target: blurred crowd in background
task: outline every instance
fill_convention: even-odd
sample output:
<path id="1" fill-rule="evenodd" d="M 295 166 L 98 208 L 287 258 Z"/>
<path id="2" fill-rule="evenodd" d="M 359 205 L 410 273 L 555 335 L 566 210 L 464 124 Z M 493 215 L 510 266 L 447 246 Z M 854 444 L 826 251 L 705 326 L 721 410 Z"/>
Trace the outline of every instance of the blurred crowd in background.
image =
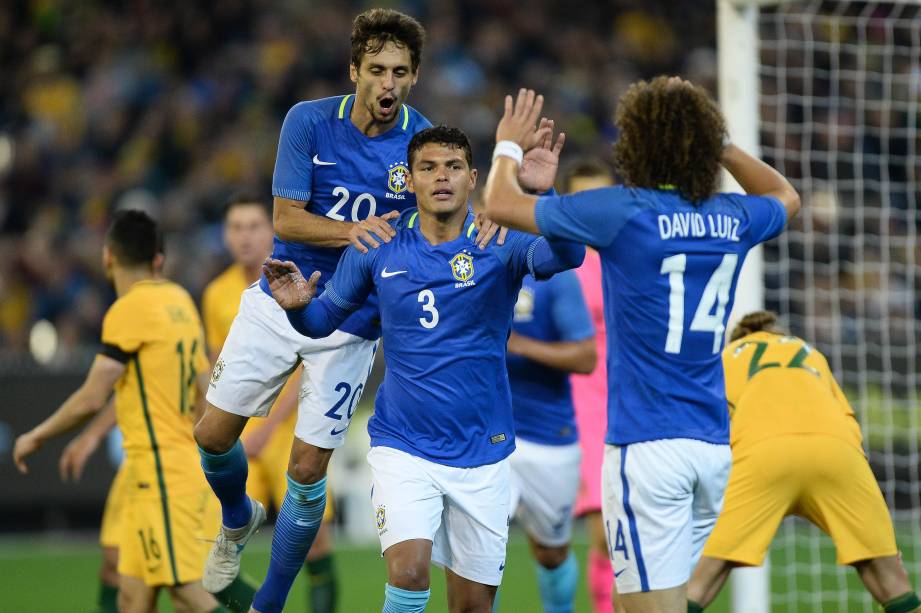
<path id="1" fill-rule="evenodd" d="M 232 192 L 256 189 L 269 200 L 277 136 L 285 113 L 297 101 L 354 92 L 348 79 L 349 35 L 353 16 L 371 5 L 365 2 L 323 2 L 306 0 L 193 2 L 34 0 L 7 4 L 0 12 L 0 346 L 7 357 L 26 349 L 34 322 L 47 319 L 56 327 L 59 343 L 52 363 L 71 364 L 77 354 L 95 351 L 102 315 L 114 297 L 101 269 L 101 242 L 110 212 L 121 207 L 143 207 L 161 221 L 167 236 L 166 275 L 186 286 L 197 298 L 205 284 L 228 263 L 219 232 L 222 207 Z M 684 75 L 716 91 L 715 8 L 712 2 L 619 0 L 598 1 L 420 0 L 384 3 L 418 17 L 429 33 L 418 82 L 408 101 L 436 123 L 450 123 L 466 130 L 475 146 L 475 163 L 485 172 L 503 95 L 525 84 L 547 94 L 547 111 L 568 134 L 566 158 L 587 152 L 606 157 L 614 136 L 611 114 L 618 97 L 633 80 L 666 72 Z"/>
<path id="2" fill-rule="evenodd" d="M 268 202 L 278 133 L 286 111 L 297 101 L 352 92 L 348 71 L 350 20 L 370 3 L 269 0 L 170 3 L 33 0 L 0 9 L 0 358 L 23 355 L 35 322 L 48 319 L 55 327 L 59 343 L 52 362 L 69 365 L 78 353 L 94 353 L 103 312 L 114 297 L 101 271 L 101 242 L 110 212 L 121 207 L 144 207 L 161 221 L 168 237 L 166 274 L 196 295 L 227 262 L 220 235 L 221 210 L 229 195 L 242 190 L 264 194 Z M 797 183 L 806 205 L 791 234 L 768 246 L 768 305 L 789 316 L 794 329 L 825 346 L 841 344 L 854 355 L 867 343 L 894 343 L 913 356 L 921 345 L 921 304 L 914 289 L 921 285 L 919 231 L 921 53 L 916 27 L 921 11 L 916 5 L 813 4 L 824 16 L 806 21 L 799 12 L 768 11 L 761 17 L 761 136 L 765 158 Z M 666 72 L 680 74 L 716 92 L 715 2 L 614 0 L 610 1 L 409 0 L 389 4 L 418 18 L 429 32 L 418 84 L 408 100 L 436 123 L 450 123 L 466 130 L 475 146 L 475 165 L 485 172 L 503 95 L 527 84 L 547 95 L 547 112 L 568 134 L 564 162 L 584 153 L 607 158 L 615 133 L 611 118 L 616 101 L 632 81 Z"/>

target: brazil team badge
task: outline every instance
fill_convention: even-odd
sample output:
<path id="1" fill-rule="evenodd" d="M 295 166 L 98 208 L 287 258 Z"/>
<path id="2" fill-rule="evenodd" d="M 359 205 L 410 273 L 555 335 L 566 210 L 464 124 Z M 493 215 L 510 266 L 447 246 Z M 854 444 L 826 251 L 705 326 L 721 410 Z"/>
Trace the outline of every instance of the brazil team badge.
<path id="1" fill-rule="evenodd" d="M 381 505 L 377 507 L 376 516 L 376 524 L 379 531 L 384 529 L 386 522 L 386 518 L 385 507 Z"/>
<path id="2" fill-rule="evenodd" d="M 473 258 L 469 255 L 465 253 L 457 253 L 450 261 L 453 276 L 457 280 L 463 283 L 467 282 L 474 276 L 474 271 Z"/>
<path id="3" fill-rule="evenodd" d="M 407 190 L 407 178 L 409 171 L 404 161 L 394 163 L 389 166 L 388 177 L 388 189 L 395 194 L 400 194 Z"/>

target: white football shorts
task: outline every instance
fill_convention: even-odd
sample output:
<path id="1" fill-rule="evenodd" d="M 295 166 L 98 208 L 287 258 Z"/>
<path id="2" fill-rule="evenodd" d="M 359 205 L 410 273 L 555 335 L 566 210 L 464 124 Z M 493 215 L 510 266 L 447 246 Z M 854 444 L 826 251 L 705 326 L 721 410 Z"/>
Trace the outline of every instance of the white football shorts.
<path id="1" fill-rule="evenodd" d="M 548 547 L 558 547 L 570 543 L 573 518 L 573 509 L 579 489 L 581 452 L 579 444 L 561 445 L 549 445 L 528 441 L 517 437 L 515 450 L 509 457 L 511 469 L 511 511 L 528 534 L 541 545 Z"/>
<path id="2" fill-rule="evenodd" d="M 255 284 L 243 291 L 239 310 L 213 370 L 206 399 L 214 406 L 230 413 L 248 417 L 262 417 L 267 415 L 284 384 L 301 361 L 304 365 L 300 391 L 295 435 L 298 439 L 321 448 L 333 449 L 341 446 L 353 415 L 356 410 L 379 343 L 337 330 L 327 338 L 314 339 L 300 335 L 290 324 L 284 312 L 273 299 Z"/>
<path id="3" fill-rule="evenodd" d="M 687 582 L 721 510 L 732 461 L 730 447 L 691 439 L 663 439 L 620 446 L 606 445 L 602 473 L 602 501 L 607 540 L 618 592 L 625 594 L 678 587 Z"/>
<path id="4" fill-rule="evenodd" d="M 382 553 L 395 544 L 414 539 L 425 539 L 433 542 L 432 561 L 471 581 L 497 586 L 501 583 L 505 562 L 509 517 L 509 464 L 507 459 L 491 464 L 470 468 L 451 467 L 431 462 L 396 449 L 378 446 L 371 449 L 367 456 L 372 472 L 371 500 Z"/>

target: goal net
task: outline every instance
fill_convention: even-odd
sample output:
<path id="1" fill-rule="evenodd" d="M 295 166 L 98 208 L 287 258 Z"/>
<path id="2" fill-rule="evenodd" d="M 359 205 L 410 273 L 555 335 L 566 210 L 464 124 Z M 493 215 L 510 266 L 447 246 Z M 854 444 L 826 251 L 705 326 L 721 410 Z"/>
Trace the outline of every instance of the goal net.
<path id="1" fill-rule="evenodd" d="M 760 155 L 792 181 L 804 200 L 802 211 L 782 237 L 764 248 L 764 299 L 766 307 L 780 313 L 793 333 L 810 341 L 828 357 L 859 418 L 869 459 L 895 522 L 897 539 L 915 589 L 921 588 L 921 516 L 919 366 L 921 362 L 921 244 L 917 239 L 921 226 L 921 134 L 918 129 L 921 94 L 921 6 L 914 2 L 813 2 L 761 6 L 757 16 Z M 833 544 L 823 533 L 799 519 L 786 519 L 771 550 L 771 611 L 872 611 L 872 601 L 850 567 L 836 567 Z"/>

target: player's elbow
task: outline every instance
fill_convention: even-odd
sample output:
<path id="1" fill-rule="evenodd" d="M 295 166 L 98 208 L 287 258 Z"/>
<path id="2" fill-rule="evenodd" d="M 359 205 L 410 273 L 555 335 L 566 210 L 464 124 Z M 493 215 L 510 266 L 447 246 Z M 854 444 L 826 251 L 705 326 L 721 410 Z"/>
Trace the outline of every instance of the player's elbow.
<path id="1" fill-rule="evenodd" d="M 787 212 L 787 217 L 788 221 L 797 215 L 801 207 L 801 199 L 799 193 L 790 185 L 787 189 L 782 199 L 782 201 Z"/>
<path id="2" fill-rule="evenodd" d="M 578 354 L 574 366 L 573 373 L 585 375 L 591 374 L 596 369 L 598 358 L 597 351 L 595 345 L 594 337 L 593 337 L 580 342 Z"/>

